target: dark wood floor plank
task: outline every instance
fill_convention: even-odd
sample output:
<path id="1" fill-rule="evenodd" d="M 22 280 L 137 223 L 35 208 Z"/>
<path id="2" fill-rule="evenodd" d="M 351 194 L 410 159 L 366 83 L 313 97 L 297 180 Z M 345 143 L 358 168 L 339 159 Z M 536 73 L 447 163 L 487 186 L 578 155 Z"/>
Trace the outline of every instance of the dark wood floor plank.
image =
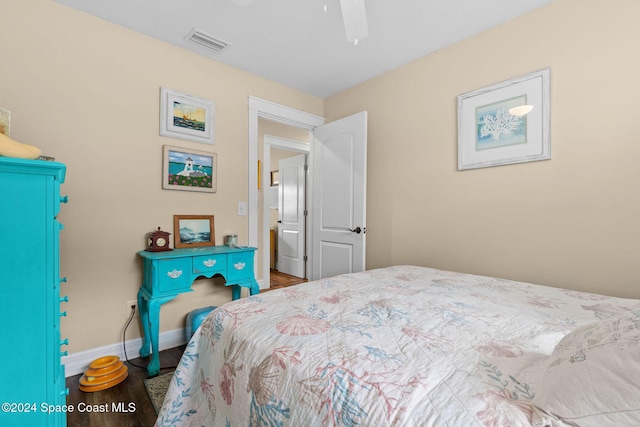
<path id="1" fill-rule="evenodd" d="M 67 404 L 73 406 L 75 410 L 67 413 L 67 423 L 69 427 L 109 427 L 113 426 L 132 427 L 152 427 L 156 418 L 156 414 L 144 385 L 144 380 L 148 377 L 146 369 L 149 359 L 137 358 L 130 361 L 135 364 L 146 368 L 142 370 L 123 360 L 127 366 L 129 374 L 128 378 L 120 384 L 106 390 L 88 393 L 79 390 L 79 382 L 82 374 L 67 378 L 66 382 L 70 392 L 67 398 Z M 162 366 L 175 366 L 179 361 L 186 346 L 181 346 L 159 352 Z M 165 369 L 161 373 L 168 372 L 172 369 Z M 125 408 L 129 412 L 124 412 Z"/>

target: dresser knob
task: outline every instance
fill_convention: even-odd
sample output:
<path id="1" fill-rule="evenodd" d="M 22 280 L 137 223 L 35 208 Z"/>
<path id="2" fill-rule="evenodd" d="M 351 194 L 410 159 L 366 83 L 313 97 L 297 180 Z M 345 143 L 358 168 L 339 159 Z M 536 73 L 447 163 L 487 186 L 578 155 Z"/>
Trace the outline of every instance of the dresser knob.
<path id="1" fill-rule="evenodd" d="M 67 312 L 65 311 L 60 313 L 60 317 L 67 317 Z"/>
<path id="2" fill-rule="evenodd" d="M 64 229 L 64 224 L 60 223 L 59 224 L 59 229 L 62 230 Z"/>
<path id="3" fill-rule="evenodd" d="M 61 284 L 62 282 L 66 283 L 67 282 L 67 278 L 65 277 L 64 277 L 60 279 Z"/>
<path id="4" fill-rule="evenodd" d="M 68 338 L 65 339 L 60 342 L 61 347 L 63 345 L 68 345 L 69 343 L 69 342 Z"/>
<path id="5" fill-rule="evenodd" d="M 63 396 L 68 396 L 69 394 L 69 388 L 66 388 L 60 392 L 60 395 Z"/>
<path id="6" fill-rule="evenodd" d="M 238 270 L 242 270 L 245 266 L 246 264 L 243 262 L 239 262 L 235 264 L 234 263 L 234 268 L 236 268 Z"/>
<path id="7" fill-rule="evenodd" d="M 69 302 L 68 296 L 63 296 L 65 297 L 61 297 L 60 300 L 61 304 L 63 302 Z"/>
<path id="8" fill-rule="evenodd" d="M 207 267 L 209 268 L 214 266 L 216 264 L 217 260 L 213 259 L 208 259 L 205 261 L 203 261 L 203 264 Z"/>
<path id="9" fill-rule="evenodd" d="M 60 197 L 60 202 L 65 204 L 68 203 L 68 196 L 64 196 Z"/>
<path id="10" fill-rule="evenodd" d="M 68 355 L 68 351 L 65 351 L 60 353 L 60 357 L 63 357 Z"/>

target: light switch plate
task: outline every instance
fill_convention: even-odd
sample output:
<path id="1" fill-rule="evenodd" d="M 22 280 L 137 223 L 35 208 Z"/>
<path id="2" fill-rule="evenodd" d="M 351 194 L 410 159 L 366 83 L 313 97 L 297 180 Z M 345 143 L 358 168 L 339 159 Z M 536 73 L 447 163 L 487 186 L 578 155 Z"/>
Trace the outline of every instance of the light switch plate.
<path id="1" fill-rule="evenodd" d="M 247 202 L 238 202 L 238 216 L 246 216 L 247 214 Z"/>

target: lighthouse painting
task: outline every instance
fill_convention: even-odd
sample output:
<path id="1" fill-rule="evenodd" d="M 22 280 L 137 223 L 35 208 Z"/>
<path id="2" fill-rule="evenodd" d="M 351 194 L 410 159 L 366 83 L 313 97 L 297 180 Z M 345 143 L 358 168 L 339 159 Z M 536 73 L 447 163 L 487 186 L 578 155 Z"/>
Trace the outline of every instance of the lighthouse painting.
<path id="1" fill-rule="evenodd" d="M 195 150 L 188 150 L 176 147 L 168 146 L 164 146 L 163 167 L 163 189 L 182 190 L 204 192 L 216 192 L 217 188 L 217 181 L 216 177 L 217 169 L 217 154 Z"/>

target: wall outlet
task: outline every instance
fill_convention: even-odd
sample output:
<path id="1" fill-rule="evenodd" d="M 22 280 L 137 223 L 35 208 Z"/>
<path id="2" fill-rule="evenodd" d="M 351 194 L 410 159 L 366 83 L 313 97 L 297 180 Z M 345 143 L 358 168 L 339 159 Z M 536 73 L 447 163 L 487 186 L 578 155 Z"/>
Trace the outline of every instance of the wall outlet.
<path id="1" fill-rule="evenodd" d="M 131 314 L 132 308 L 130 307 L 134 306 L 135 308 L 135 313 L 134 317 L 139 317 L 138 302 L 137 300 L 131 300 L 126 302 L 126 317 L 128 318 Z"/>

